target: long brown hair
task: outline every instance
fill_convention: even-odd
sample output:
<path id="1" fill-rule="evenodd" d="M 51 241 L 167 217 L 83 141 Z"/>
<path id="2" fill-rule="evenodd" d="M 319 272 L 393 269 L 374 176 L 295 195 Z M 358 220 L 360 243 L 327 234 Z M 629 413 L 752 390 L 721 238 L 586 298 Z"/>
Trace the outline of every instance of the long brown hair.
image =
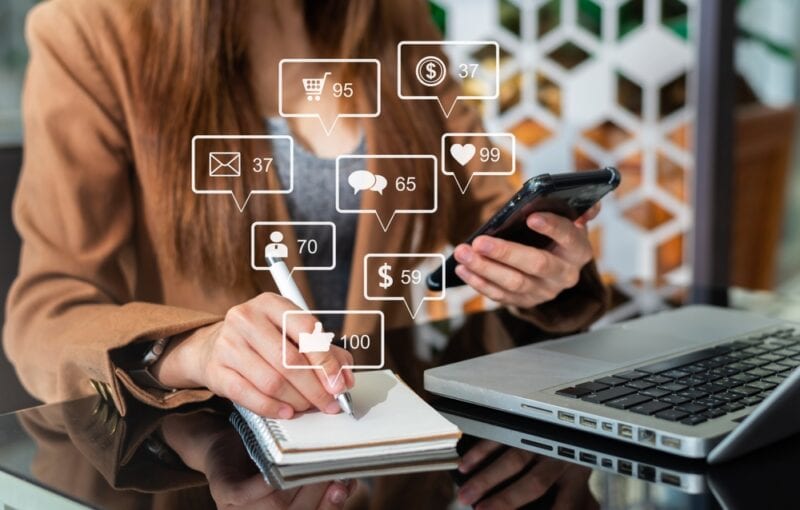
<path id="1" fill-rule="evenodd" d="M 174 269 L 214 284 L 256 291 L 259 287 L 249 268 L 249 226 L 252 221 L 274 217 L 275 200 L 261 196 L 252 198 L 242 213 L 228 196 L 196 196 L 190 186 L 189 142 L 195 134 L 257 134 L 265 131 L 251 87 L 251 69 L 248 60 L 248 2 L 239 0 L 132 0 L 136 31 L 140 39 L 143 65 L 140 82 L 135 88 L 143 106 L 143 130 L 155 147 L 152 168 L 157 168 L 165 219 L 164 226 L 171 239 L 169 259 L 181 262 Z M 418 102 L 410 108 L 399 100 L 394 92 L 396 84 L 395 48 L 398 41 L 407 38 L 407 15 L 427 16 L 427 7 L 423 1 L 369 0 L 302 0 L 306 27 L 313 46 L 321 58 L 378 58 L 382 63 L 382 122 L 391 124 L 391 129 L 379 130 L 373 145 L 377 151 L 389 154 L 436 154 L 444 125 L 441 113 L 433 102 Z M 240 196 L 253 185 L 245 174 L 233 184 L 234 193 Z M 424 218 L 419 224 L 422 239 L 430 241 L 437 235 Z M 447 197 L 439 193 L 439 210 L 448 211 Z M 243 263 L 220 264 L 220 261 L 239 261 Z M 439 214 L 439 228 L 444 218 Z"/>

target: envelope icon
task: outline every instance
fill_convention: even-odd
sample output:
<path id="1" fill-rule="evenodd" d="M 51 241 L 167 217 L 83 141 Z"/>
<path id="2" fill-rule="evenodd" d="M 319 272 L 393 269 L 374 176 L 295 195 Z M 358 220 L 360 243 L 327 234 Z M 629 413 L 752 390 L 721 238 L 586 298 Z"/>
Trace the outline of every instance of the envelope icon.
<path id="1" fill-rule="evenodd" d="M 209 175 L 213 177 L 239 177 L 241 174 L 241 152 L 227 152 L 211 151 L 209 154 Z"/>

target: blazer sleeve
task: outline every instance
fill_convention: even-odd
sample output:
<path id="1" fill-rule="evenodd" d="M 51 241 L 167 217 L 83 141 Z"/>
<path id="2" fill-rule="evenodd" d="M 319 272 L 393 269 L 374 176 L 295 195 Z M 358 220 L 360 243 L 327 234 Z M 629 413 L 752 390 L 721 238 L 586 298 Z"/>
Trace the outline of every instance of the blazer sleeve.
<path id="1" fill-rule="evenodd" d="M 23 165 L 13 205 L 14 222 L 22 240 L 20 270 L 9 294 L 3 336 L 4 347 L 27 391 L 47 403 L 92 393 L 92 388 L 111 396 L 121 413 L 126 412 L 121 387 L 126 386 L 137 398 L 160 407 L 173 407 L 186 402 L 207 399 L 211 394 L 204 390 L 187 390 L 170 393 L 145 391 L 136 387 L 112 361 L 110 351 L 134 342 L 174 335 L 218 320 L 208 313 L 136 301 L 132 291 L 137 266 L 131 239 L 135 228 L 131 183 L 133 174 L 130 147 L 122 108 L 96 56 L 88 28 L 82 28 L 78 13 L 66 3 L 48 2 L 33 9 L 27 19 L 26 34 L 30 55 L 23 95 L 24 147 Z"/>
<path id="2" fill-rule="evenodd" d="M 583 268 L 577 285 L 564 291 L 551 301 L 528 309 L 509 307 L 511 312 L 530 321 L 547 332 L 556 333 L 568 333 L 585 329 L 608 309 L 608 289 L 602 282 L 594 262 L 590 262 Z M 442 176 L 442 192 L 454 194 L 455 221 L 451 221 L 448 230 L 448 241 L 453 245 L 459 244 L 496 213 L 499 209 L 516 191 L 516 186 L 511 179 L 503 176 L 487 176 L 474 178 L 463 194 L 451 176 Z M 454 104 L 445 124 L 447 132 L 462 133 L 478 133 L 485 132 L 478 110 L 462 100 Z M 421 23 L 417 21 L 413 30 L 417 40 L 440 40 L 441 35 L 431 20 Z M 441 88 L 442 103 L 446 110 L 460 92 L 460 84 L 451 78 L 447 78 Z M 470 180 L 467 172 L 478 170 L 474 159 L 470 164 L 455 171 L 462 185 Z M 479 148 L 487 144 L 485 137 L 476 137 L 469 141 Z M 446 59 L 446 55 L 439 53 L 440 58 Z"/>

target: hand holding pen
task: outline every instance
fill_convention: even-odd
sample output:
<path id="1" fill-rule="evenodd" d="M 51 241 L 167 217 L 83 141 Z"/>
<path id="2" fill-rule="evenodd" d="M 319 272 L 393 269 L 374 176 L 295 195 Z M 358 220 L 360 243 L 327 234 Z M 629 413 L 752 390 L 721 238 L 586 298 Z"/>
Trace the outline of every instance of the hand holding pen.
<path id="1" fill-rule="evenodd" d="M 354 378 L 351 370 L 345 368 L 332 389 L 323 370 L 303 370 L 286 368 L 283 363 L 282 350 L 282 320 L 284 312 L 300 310 L 295 303 L 275 293 L 264 293 L 228 310 L 223 320 L 175 337 L 169 342 L 166 352 L 152 368 L 153 375 L 164 385 L 178 389 L 207 388 L 215 394 L 229 399 L 264 417 L 289 419 L 296 413 L 315 408 L 330 414 L 340 413 L 342 406 L 335 397 L 354 385 Z M 303 364 L 323 367 L 327 373 L 337 374 L 342 367 L 354 364 L 352 354 L 333 344 L 328 352 L 301 354 L 297 347 L 300 332 L 312 331 L 315 325 L 315 317 L 308 315 L 305 321 L 291 321 L 296 325 L 288 330 L 287 361 L 291 364 Z"/>

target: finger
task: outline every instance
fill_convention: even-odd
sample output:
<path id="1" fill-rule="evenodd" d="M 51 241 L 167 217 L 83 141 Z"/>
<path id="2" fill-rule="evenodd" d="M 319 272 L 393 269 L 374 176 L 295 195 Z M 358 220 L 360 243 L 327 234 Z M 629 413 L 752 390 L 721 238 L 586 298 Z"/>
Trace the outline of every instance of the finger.
<path id="1" fill-rule="evenodd" d="M 328 482 L 322 482 L 303 486 L 289 505 L 289 509 L 295 509 L 302 510 L 319 508 L 330 485 L 331 485 L 337 482 L 326 483 Z"/>
<path id="2" fill-rule="evenodd" d="M 564 287 L 559 286 L 553 281 L 532 277 L 535 282 L 530 293 L 510 293 L 499 287 L 493 283 L 474 273 L 462 265 L 456 267 L 456 273 L 463 281 L 488 298 L 503 304 L 525 308 L 531 307 L 553 299 L 557 296 Z"/>
<path id="3" fill-rule="evenodd" d="M 320 321 L 311 314 L 300 314 L 288 316 L 284 322 L 285 312 L 301 310 L 290 301 L 282 297 L 268 294 L 258 302 L 258 306 L 264 308 L 268 319 L 276 328 L 282 332 L 281 343 L 284 336 L 294 344 L 299 346 L 300 334 L 313 332 Z M 337 394 L 343 392 L 346 386 L 344 381 L 337 377 L 342 367 L 340 360 L 331 352 L 336 348 L 332 345 L 327 352 L 312 352 L 303 354 L 308 361 L 308 365 L 321 368 L 323 370 L 315 370 L 314 374 L 330 394 Z M 285 323 L 286 331 L 282 331 Z"/>
<path id="4" fill-rule="evenodd" d="M 471 505 L 481 499 L 488 491 L 502 482 L 526 469 L 535 456 L 530 452 L 512 447 L 496 460 L 473 476 L 459 491 L 458 498 L 462 504 Z"/>
<path id="5" fill-rule="evenodd" d="M 320 510 L 336 509 L 343 508 L 347 500 L 355 487 L 355 480 L 345 483 L 338 482 L 332 483 L 328 486 L 324 497 L 319 506 Z"/>
<path id="6" fill-rule="evenodd" d="M 487 280 L 471 271 L 464 266 L 459 264 L 455 270 L 457 275 L 466 283 L 478 292 L 490 299 L 505 304 L 511 304 L 508 299 L 510 297 L 508 293 Z"/>
<path id="7" fill-rule="evenodd" d="M 460 254 L 456 258 L 460 262 L 469 270 L 491 282 L 500 288 L 510 293 L 518 294 L 522 294 L 530 292 L 532 285 L 532 281 L 529 275 L 522 272 L 519 268 L 497 261 L 489 256 L 484 256 L 473 250 L 467 245 L 460 245 L 456 251 Z M 520 250 L 526 247 L 519 246 Z"/>
<path id="8" fill-rule="evenodd" d="M 354 365 L 354 358 L 350 352 L 343 348 L 336 347 L 336 349 L 332 348 L 333 355 L 336 356 L 339 362 L 342 367 L 348 367 Z M 345 383 L 348 388 L 354 387 L 355 379 L 351 368 L 344 368 L 342 371 L 342 375 Z"/>
<path id="9" fill-rule="evenodd" d="M 306 357 L 300 354 L 293 342 L 287 342 L 284 349 L 282 336 L 267 316 L 259 308 L 247 307 L 234 307 L 235 313 L 229 311 L 226 320 L 248 343 L 262 358 L 281 374 L 310 402 L 317 408 L 325 412 L 332 413 L 340 412 L 338 405 L 330 392 L 313 372 L 317 371 L 310 368 Z"/>
<path id="10" fill-rule="evenodd" d="M 467 452 L 462 457 L 459 463 L 458 470 L 462 473 L 467 473 L 480 463 L 493 452 L 502 446 L 500 443 L 488 440 L 481 440 Z"/>
<path id="11" fill-rule="evenodd" d="M 542 278 L 549 278 L 569 270 L 570 266 L 568 262 L 548 251 L 501 239 L 484 236 L 479 236 L 473 243 L 473 248 L 470 252 L 470 245 L 460 245 L 456 250 L 456 259 L 474 272 L 479 272 L 479 263 L 475 262 L 471 267 L 466 260 L 472 261 L 488 258 L 520 271 L 525 274 Z"/>
<path id="12" fill-rule="evenodd" d="M 295 413 L 291 406 L 263 394 L 244 377 L 235 371 L 226 367 L 222 367 L 218 380 L 218 387 L 211 389 L 217 394 L 227 398 L 261 416 L 272 418 L 290 419 Z"/>
<path id="13" fill-rule="evenodd" d="M 540 462 L 536 463 L 531 470 L 502 490 L 481 502 L 476 509 L 483 510 L 501 508 L 517 508 L 542 497 L 558 480 L 566 470 L 569 464 L 551 458 L 543 458 Z"/>
<path id="14" fill-rule="evenodd" d="M 599 508 L 599 504 L 594 498 L 587 483 L 592 471 L 591 469 L 581 466 L 572 465 L 567 468 L 565 473 L 560 478 L 558 482 L 559 488 L 553 503 L 553 509 L 574 509 L 579 508 L 587 510 L 595 508 Z"/>
<path id="15" fill-rule="evenodd" d="M 551 250 L 560 257 L 571 262 L 583 265 L 591 259 L 591 247 L 586 236 L 585 230 L 576 226 L 573 222 L 566 218 L 550 213 L 540 212 L 531 214 L 527 220 L 528 227 L 535 231 L 551 238 L 556 243 L 557 247 Z"/>
<path id="16" fill-rule="evenodd" d="M 235 370 L 252 384 L 262 393 L 291 406 L 296 411 L 306 411 L 311 407 L 311 403 L 279 372 L 263 359 L 247 344 L 243 349 L 229 349 L 224 355 L 227 366 Z"/>
<path id="17" fill-rule="evenodd" d="M 331 393 L 335 395 L 340 393 L 346 390 L 346 380 L 341 376 L 345 371 L 343 367 L 346 364 L 353 365 L 352 355 L 344 349 L 334 345 L 331 345 L 328 352 L 322 352 L 306 353 L 305 356 L 308 360 L 309 365 L 322 367 L 322 369 L 314 372 L 320 380 Z"/>
<path id="18" fill-rule="evenodd" d="M 598 216 L 601 210 L 601 203 L 597 202 L 589 209 L 576 220 L 575 224 L 581 227 L 585 227 L 588 222 L 592 220 Z"/>

